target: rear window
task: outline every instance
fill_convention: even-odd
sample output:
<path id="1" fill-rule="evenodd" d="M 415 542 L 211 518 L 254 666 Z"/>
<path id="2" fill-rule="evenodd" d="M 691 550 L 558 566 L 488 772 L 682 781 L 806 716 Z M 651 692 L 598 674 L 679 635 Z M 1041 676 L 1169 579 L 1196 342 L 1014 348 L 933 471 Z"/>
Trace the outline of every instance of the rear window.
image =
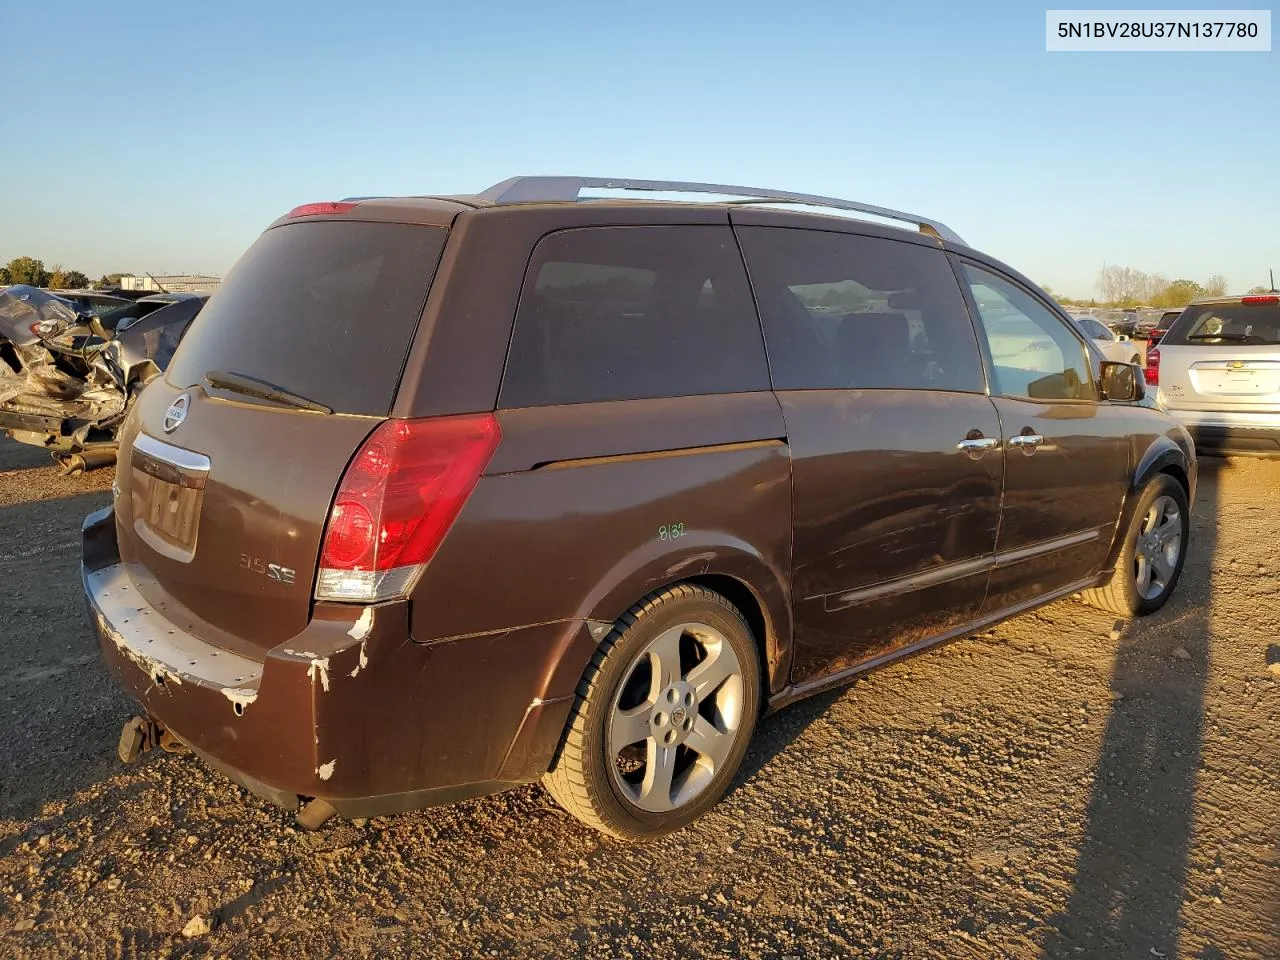
<path id="1" fill-rule="evenodd" d="M 763 340 L 741 257 L 728 226 L 581 227 L 550 234 L 536 245 L 524 282 L 501 393 L 501 406 L 517 407 L 759 391 L 770 389 Z"/>
<path id="2" fill-rule="evenodd" d="M 345 413 L 382 416 L 388 414 L 447 234 L 443 228 L 372 222 L 311 221 L 283 225 L 267 231 L 245 253 L 190 328 L 167 371 L 167 381 L 180 388 L 199 385 L 208 371 L 232 372 L 263 380 Z"/>
<path id="3" fill-rule="evenodd" d="M 1229 303 L 1212 305 L 1194 305 L 1187 307 L 1161 343 L 1170 345 L 1183 344 L 1202 346 L 1270 345 L 1280 343 L 1280 303 L 1245 304 Z"/>
<path id="4" fill-rule="evenodd" d="M 1094 339 L 1109 340 L 1114 340 L 1115 338 L 1111 331 L 1104 325 L 1097 321 L 1092 319 L 1080 319 L 1078 323 L 1087 336 Z"/>

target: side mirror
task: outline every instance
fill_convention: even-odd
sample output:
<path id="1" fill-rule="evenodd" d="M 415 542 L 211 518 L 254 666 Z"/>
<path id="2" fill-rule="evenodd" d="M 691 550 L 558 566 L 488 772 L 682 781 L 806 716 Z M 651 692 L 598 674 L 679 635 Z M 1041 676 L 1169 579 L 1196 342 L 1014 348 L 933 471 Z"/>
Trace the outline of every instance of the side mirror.
<path id="1" fill-rule="evenodd" d="M 1145 385 L 1138 366 L 1126 363 L 1104 361 L 1101 365 L 1101 389 L 1104 399 L 1117 402 L 1132 402 L 1145 398 Z"/>
<path id="2" fill-rule="evenodd" d="M 1128 342 L 1131 338 L 1127 335 L 1122 334 L 1117 336 L 1117 340 L 1120 342 Z"/>

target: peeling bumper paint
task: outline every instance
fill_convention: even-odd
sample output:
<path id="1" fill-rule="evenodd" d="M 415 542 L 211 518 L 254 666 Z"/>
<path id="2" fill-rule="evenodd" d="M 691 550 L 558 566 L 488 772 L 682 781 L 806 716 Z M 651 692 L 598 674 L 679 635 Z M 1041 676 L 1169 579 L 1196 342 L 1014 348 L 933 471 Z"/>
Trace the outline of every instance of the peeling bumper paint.
<path id="1" fill-rule="evenodd" d="M 395 602 L 369 607 L 317 602 L 307 626 L 287 642 L 254 657 L 203 640 L 217 633 L 171 601 L 157 608 L 140 595 L 117 551 L 114 514 L 108 508 L 85 520 L 82 578 L 103 659 L 145 711 L 207 762 L 238 783 L 274 803 L 288 807 L 300 796 L 326 799 L 345 816 L 370 816 L 456 800 L 538 779 L 548 767 L 573 700 L 573 690 L 596 642 L 583 622 L 559 622 L 423 645 L 411 642 L 408 603 Z"/>

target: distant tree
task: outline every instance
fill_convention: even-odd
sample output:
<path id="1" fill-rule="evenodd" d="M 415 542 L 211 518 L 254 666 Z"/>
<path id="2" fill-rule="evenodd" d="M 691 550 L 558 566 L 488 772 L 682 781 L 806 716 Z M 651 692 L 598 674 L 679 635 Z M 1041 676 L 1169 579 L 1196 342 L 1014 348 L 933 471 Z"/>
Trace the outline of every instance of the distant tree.
<path id="1" fill-rule="evenodd" d="M 1186 279 L 1180 279 L 1172 282 L 1164 289 L 1156 299 L 1155 306 L 1168 307 L 1179 307 L 1186 306 L 1190 301 L 1206 295 L 1205 288 L 1195 281 Z"/>
<path id="2" fill-rule="evenodd" d="M 8 263 L 7 268 L 11 283 L 18 284 L 27 284 L 40 287 L 47 284 L 49 275 L 41 261 L 27 256 L 15 258 Z"/>
<path id="3" fill-rule="evenodd" d="M 1141 303 L 1153 305 L 1156 300 L 1169 284 L 1168 280 L 1163 274 L 1157 273 L 1153 274 L 1144 274 L 1144 280 L 1139 298 Z"/>
<path id="4" fill-rule="evenodd" d="M 1228 283 L 1225 277 L 1219 274 L 1215 274 L 1209 278 L 1203 288 L 1203 296 L 1226 296 L 1228 289 Z"/>
<path id="5" fill-rule="evenodd" d="M 7 285 L 11 283 L 11 275 L 7 266 L 0 267 L 0 285 Z"/>
<path id="6" fill-rule="evenodd" d="M 1096 285 L 1104 300 L 1117 306 L 1125 307 L 1139 304 L 1150 291 L 1151 277 L 1142 271 L 1117 265 L 1104 265 L 1098 274 Z"/>
<path id="7" fill-rule="evenodd" d="M 47 286 L 54 289 L 83 289 L 89 287 L 89 280 L 85 274 L 76 270 L 66 270 L 56 265 L 50 275 Z"/>

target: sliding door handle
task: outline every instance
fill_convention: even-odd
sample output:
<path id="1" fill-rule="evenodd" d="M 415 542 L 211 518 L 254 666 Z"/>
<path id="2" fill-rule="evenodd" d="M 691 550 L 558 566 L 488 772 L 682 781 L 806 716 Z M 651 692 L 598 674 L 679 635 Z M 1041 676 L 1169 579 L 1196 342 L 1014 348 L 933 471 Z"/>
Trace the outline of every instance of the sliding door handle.
<path id="1" fill-rule="evenodd" d="M 997 438 L 971 437 L 957 443 L 957 449 L 967 454 L 972 459 L 980 459 L 987 451 L 997 448 L 1000 442 Z"/>
<path id="2" fill-rule="evenodd" d="M 1032 452 L 1033 449 L 1043 444 L 1044 440 L 1043 436 L 1036 434 L 1019 434 L 1010 438 L 1008 442 L 1011 447 L 1023 448 L 1028 452 Z"/>

